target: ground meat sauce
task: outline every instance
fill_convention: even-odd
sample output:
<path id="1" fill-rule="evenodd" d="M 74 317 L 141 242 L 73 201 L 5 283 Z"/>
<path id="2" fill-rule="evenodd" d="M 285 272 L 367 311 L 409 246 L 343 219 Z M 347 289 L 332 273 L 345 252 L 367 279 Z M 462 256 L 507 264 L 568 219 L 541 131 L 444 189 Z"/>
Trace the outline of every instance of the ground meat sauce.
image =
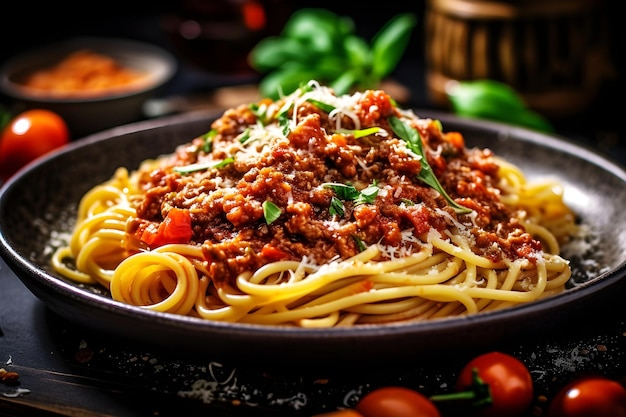
<path id="1" fill-rule="evenodd" d="M 418 118 L 411 113 L 397 108 L 389 96 L 381 91 L 367 91 L 342 98 L 351 104 L 342 111 L 329 113 L 321 103 L 326 99 L 333 103 L 330 90 L 317 86 L 317 100 L 297 100 L 298 93 L 275 102 L 264 100 L 253 106 L 244 105 L 227 111 L 213 123 L 210 133 L 178 148 L 158 169 L 142 172 L 141 180 L 146 194 L 137 204 L 138 218 L 129 224 L 129 232 L 135 233 L 151 224 L 158 226 L 173 207 L 186 210 L 191 213 L 193 235 L 191 241 L 202 246 L 210 276 L 216 284 L 233 281 L 238 274 L 277 260 L 307 260 L 321 264 L 338 257 L 344 259 L 358 253 L 367 245 L 378 243 L 390 248 L 407 248 L 426 240 L 427 233 L 433 228 L 441 232 L 461 223 L 469 233 L 474 251 L 495 261 L 525 257 L 532 260 L 542 246 L 524 230 L 518 219 L 519 215 L 500 202 L 497 180 L 498 168 L 489 149 L 467 149 L 459 132 L 442 133 L 439 121 Z M 471 214 L 457 214 L 440 194 L 416 177 L 422 168 L 420 159 L 408 151 L 403 139 L 396 137 L 389 123 L 389 116 L 401 117 L 419 132 L 430 166 L 449 196 L 458 203 L 473 210 Z M 338 192 L 327 184 L 352 184 L 359 192 L 372 184 L 380 188 L 372 203 L 341 200 L 343 214 L 332 213 L 331 205 Z M 172 167 L 223 161 L 233 158 L 217 167 L 182 173 L 176 172 Z M 270 223 L 265 219 L 263 205 L 267 200 L 280 209 L 280 216 Z M 353 131 L 373 127 L 382 129 L 357 139 Z M 291 105 L 279 124 L 278 112 L 286 103 Z"/>

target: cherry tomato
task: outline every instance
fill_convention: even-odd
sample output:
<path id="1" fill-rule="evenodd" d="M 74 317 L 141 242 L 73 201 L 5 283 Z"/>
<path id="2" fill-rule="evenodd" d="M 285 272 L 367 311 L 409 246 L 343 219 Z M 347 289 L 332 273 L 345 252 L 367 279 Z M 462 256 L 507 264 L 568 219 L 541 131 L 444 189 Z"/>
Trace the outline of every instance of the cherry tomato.
<path id="1" fill-rule="evenodd" d="M 440 417 L 440 413 L 436 406 L 427 397 L 416 391 L 411 389 L 402 387 L 389 386 L 377 389 L 365 395 L 357 404 L 355 409 L 365 417 Z"/>
<path id="2" fill-rule="evenodd" d="M 70 134 L 67 124 L 61 116 L 54 112 L 43 109 L 31 109 L 23 112 L 12 118 L 2 131 L 2 135 L 0 139 L 0 178 L 5 181 L 18 170 L 32 160 L 66 144 L 70 141 Z"/>
<path id="3" fill-rule="evenodd" d="M 548 417 L 626 417 L 626 389 L 616 381 L 599 376 L 597 377 L 585 377 L 574 380 L 562 388 L 551 401 L 548 410 Z"/>
<path id="4" fill-rule="evenodd" d="M 462 369 L 457 378 L 456 391 L 464 391 L 471 388 L 474 378 L 473 372 L 477 371 L 477 375 L 484 383 L 488 384 L 491 395 L 492 403 L 472 409 L 472 415 L 483 417 L 515 417 L 523 415 L 528 409 L 532 401 L 533 395 L 533 385 L 532 378 L 528 369 L 520 360 L 510 355 L 499 352 L 490 352 L 476 357 L 469 361 Z"/>

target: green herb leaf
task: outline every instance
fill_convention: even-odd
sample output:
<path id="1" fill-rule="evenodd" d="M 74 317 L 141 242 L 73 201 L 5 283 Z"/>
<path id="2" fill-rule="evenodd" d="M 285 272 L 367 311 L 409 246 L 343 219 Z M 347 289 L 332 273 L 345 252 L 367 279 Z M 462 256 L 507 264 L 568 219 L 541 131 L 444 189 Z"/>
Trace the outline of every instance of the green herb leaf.
<path id="1" fill-rule="evenodd" d="M 329 213 L 334 216 L 337 215 L 335 216 L 343 217 L 345 213 L 345 208 L 343 204 L 340 199 L 334 196 L 331 199 L 331 201 L 329 209 Z"/>
<path id="2" fill-rule="evenodd" d="M 380 190 L 375 181 L 373 184 L 360 191 L 359 195 L 356 197 L 354 201 L 356 205 L 361 204 L 367 203 L 369 204 L 373 204 Z"/>
<path id="3" fill-rule="evenodd" d="M 193 172 L 215 168 L 223 168 L 229 164 L 234 162 L 234 158 L 230 157 L 219 161 L 212 161 L 204 163 L 199 163 L 176 167 L 173 168 L 174 171 L 183 174 L 187 174 Z"/>
<path id="4" fill-rule="evenodd" d="M 329 104 L 320 101 L 315 99 L 310 98 L 305 101 L 307 101 L 313 104 L 320 109 L 328 113 L 332 112 L 335 108 L 335 107 Z"/>
<path id="5" fill-rule="evenodd" d="M 409 42 L 411 32 L 416 25 L 416 19 L 414 15 L 406 13 L 395 16 L 374 36 L 372 43 L 372 72 L 377 78 L 381 79 L 390 74 L 399 62 Z"/>
<path id="6" fill-rule="evenodd" d="M 380 190 L 376 182 L 373 183 L 359 192 L 354 186 L 340 183 L 324 183 L 323 187 L 332 189 L 339 199 L 346 201 L 354 201 L 355 205 L 367 203 L 373 204 Z"/>
<path id="7" fill-rule="evenodd" d="M 283 94 L 289 94 L 299 88 L 303 82 L 308 82 L 309 80 L 318 79 L 318 73 L 308 65 L 302 65 L 294 63 L 284 65 L 270 72 L 261 79 L 258 83 L 260 94 L 264 97 L 276 99 Z"/>
<path id="8" fill-rule="evenodd" d="M 340 44 L 341 39 L 349 33 L 354 32 L 354 23 L 351 18 L 341 17 L 337 15 L 329 10 L 321 8 L 304 8 L 295 11 L 286 23 L 281 34 L 282 37 L 297 39 L 305 49 L 300 49 L 301 56 L 305 51 L 311 54 L 321 55 L 331 53 L 339 53 L 340 51 L 336 49 Z"/>
<path id="9" fill-rule="evenodd" d="M 359 195 L 359 191 L 353 186 L 340 183 L 324 183 L 323 186 L 325 188 L 330 188 L 336 193 L 337 197 L 345 201 L 352 201 L 356 199 Z"/>
<path id="10" fill-rule="evenodd" d="M 446 90 L 446 94 L 452 105 L 454 113 L 460 116 L 477 119 L 484 119 L 507 123 L 549 133 L 554 130 L 550 123 L 541 115 L 528 109 L 519 95 L 511 86 L 495 80 L 483 79 L 485 80 L 464 81 L 451 83 Z"/>
<path id="11" fill-rule="evenodd" d="M 369 128 L 356 130 L 340 129 L 336 132 L 346 134 L 352 134 L 356 139 L 363 137 L 371 135 L 376 133 L 380 131 L 382 129 L 379 127 L 371 127 Z"/>
<path id="12" fill-rule="evenodd" d="M 288 136 L 291 130 L 290 126 L 290 122 L 288 118 L 286 117 L 282 117 L 278 119 L 278 123 L 282 130 L 283 135 L 286 137 Z"/>
<path id="13" fill-rule="evenodd" d="M 423 151 L 422 141 L 417 130 L 407 124 L 395 116 L 389 118 L 389 122 L 395 134 L 406 142 L 409 149 L 419 157 L 422 168 L 418 174 L 418 178 L 432 188 L 439 192 L 455 211 L 460 214 L 472 213 L 471 209 L 461 206 L 452 199 L 443 188 L 436 177 L 429 164 L 426 156 Z"/>
<path id="14" fill-rule="evenodd" d="M 250 138 L 250 128 L 246 128 L 243 133 L 241 133 L 238 137 L 238 141 L 243 145 L 245 145 Z"/>
<path id="15" fill-rule="evenodd" d="M 346 94 L 353 88 L 365 89 L 378 87 L 383 78 L 390 74 L 397 65 L 409 42 L 412 29 L 416 23 L 416 18 L 411 14 L 401 14 L 392 19 L 375 35 L 370 43 L 357 35 L 354 22 L 350 17 L 337 15 L 327 9 L 305 8 L 296 11 L 291 15 L 279 36 L 274 36 L 262 39 L 250 51 L 248 60 L 252 67 L 265 75 L 259 82 L 260 93 L 265 97 L 276 99 L 283 95 L 288 95 L 297 89 L 299 84 L 314 80 L 331 86 L 338 95 Z"/>
<path id="16" fill-rule="evenodd" d="M 280 208 L 272 202 L 268 200 L 265 200 L 262 205 L 264 217 L 268 225 L 270 224 L 279 218 L 281 214 Z"/>
<path id="17" fill-rule="evenodd" d="M 356 245 L 360 253 L 361 252 L 362 252 L 367 249 L 367 248 L 364 242 L 359 237 L 355 235 L 351 235 L 351 236 L 355 242 Z"/>
<path id="18" fill-rule="evenodd" d="M 272 36 L 261 40 L 250 53 L 249 60 L 253 62 L 256 69 L 262 72 L 269 71 L 281 66 L 286 62 L 294 60 L 298 60 L 302 52 L 302 43 L 295 39 L 284 37 L 276 37 Z"/>
<path id="19" fill-rule="evenodd" d="M 213 141 L 214 137 L 217 135 L 217 131 L 215 129 L 211 129 L 210 131 L 206 133 L 202 136 L 203 140 L 203 144 L 202 149 L 205 153 L 209 153 L 212 151 Z"/>

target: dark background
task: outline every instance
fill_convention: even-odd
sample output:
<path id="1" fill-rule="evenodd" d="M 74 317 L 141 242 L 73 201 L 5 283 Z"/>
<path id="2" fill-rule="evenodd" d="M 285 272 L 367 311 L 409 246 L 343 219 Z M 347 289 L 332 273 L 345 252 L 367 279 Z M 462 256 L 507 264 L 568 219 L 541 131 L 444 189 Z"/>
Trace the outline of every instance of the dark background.
<path id="1" fill-rule="evenodd" d="M 0 13 L 0 64 L 12 56 L 36 47 L 77 36 L 110 36 L 127 38 L 157 44 L 173 52 L 180 59 L 180 69 L 164 95 L 196 93 L 207 91 L 225 85 L 255 82 L 260 75 L 251 71 L 234 71 L 226 66 L 233 60 L 226 55 L 238 51 L 238 60 L 244 60 L 242 51 L 254 44 L 256 40 L 279 32 L 284 22 L 295 9 L 305 7 L 327 8 L 341 15 L 350 16 L 355 21 L 357 33 L 368 40 L 393 16 L 401 12 L 413 12 L 418 19 L 418 24 L 402 61 L 393 76 L 411 91 L 411 106 L 421 108 L 448 108 L 432 101 L 425 87 L 424 72 L 424 19 L 425 0 L 406 1 L 390 0 L 371 6 L 364 2 L 346 1 L 305 1 L 261 0 L 268 12 L 268 26 L 239 49 L 211 47 L 184 43 L 173 33 L 172 28 L 180 19 L 191 18 L 208 21 L 226 21 L 229 15 L 228 10 L 238 1 L 194 0 L 164 1 L 132 1 L 113 0 L 105 2 L 90 1 L 77 4 L 67 1 L 42 2 L 37 4 L 21 1 L 5 4 Z M 606 154 L 616 155 L 620 161 L 625 161 L 622 120 L 624 90 L 623 85 L 623 44 L 617 0 L 606 0 L 603 4 L 609 36 L 608 45 L 613 72 L 601 85 L 596 98 L 579 114 L 555 117 L 547 114 L 559 132 L 576 141 L 589 144 Z M 10 105 L 4 96 L 0 100 Z"/>

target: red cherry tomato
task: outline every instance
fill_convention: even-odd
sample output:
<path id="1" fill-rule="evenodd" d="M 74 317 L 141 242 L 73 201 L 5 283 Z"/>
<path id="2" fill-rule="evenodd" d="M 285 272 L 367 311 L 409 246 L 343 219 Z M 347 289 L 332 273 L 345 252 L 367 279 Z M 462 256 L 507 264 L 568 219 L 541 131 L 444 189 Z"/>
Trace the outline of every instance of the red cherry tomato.
<path id="1" fill-rule="evenodd" d="M 31 109 L 23 112 L 12 118 L 2 131 L 0 139 L 0 178 L 5 181 L 18 170 L 32 160 L 66 144 L 70 141 L 70 134 L 67 124 L 61 116 L 54 112 L 43 109 Z"/>
<path id="2" fill-rule="evenodd" d="M 468 411 L 468 415 L 473 415 L 483 417 L 513 417 L 522 416 L 528 409 L 533 399 L 533 385 L 532 378 L 528 369 L 520 360 L 510 355 L 498 352 L 490 352 L 471 359 L 463 368 L 457 378 L 456 391 L 464 391 L 470 389 L 473 381 L 473 373 L 475 369 L 480 379 L 489 386 L 492 402 L 491 404 L 478 407 Z"/>
<path id="3" fill-rule="evenodd" d="M 390 386 L 377 389 L 365 395 L 357 404 L 355 409 L 365 417 L 440 417 L 440 413 L 434 403 L 425 396 L 418 392 L 408 388 Z"/>
<path id="4" fill-rule="evenodd" d="M 602 377 L 582 377 L 571 382 L 562 388 L 551 401 L 548 410 L 548 417 L 626 417 L 626 389 L 616 381 Z"/>

